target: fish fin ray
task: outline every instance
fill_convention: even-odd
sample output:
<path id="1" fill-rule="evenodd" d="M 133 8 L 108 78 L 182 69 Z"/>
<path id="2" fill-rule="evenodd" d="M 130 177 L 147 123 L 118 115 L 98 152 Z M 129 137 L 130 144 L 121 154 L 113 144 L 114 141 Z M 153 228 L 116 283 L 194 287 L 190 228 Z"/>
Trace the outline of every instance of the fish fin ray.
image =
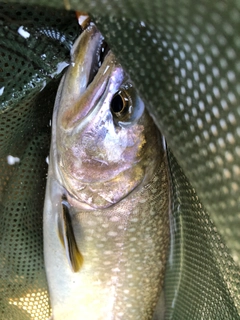
<path id="1" fill-rule="evenodd" d="M 58 216 L 58 234 L 60 241 L 64 248 L 65 249 L 67 258 L 73 272 L 78 272 L 82 266 L 83 262 L 83 257 L 81 253 L 78 248 L 75 237 L 73 229 L 72 224 L 70 213 L 70 206 L 66 198 L 63 196 L 61 204 L 62 204 L 62 208 L 61 212 Z"/>

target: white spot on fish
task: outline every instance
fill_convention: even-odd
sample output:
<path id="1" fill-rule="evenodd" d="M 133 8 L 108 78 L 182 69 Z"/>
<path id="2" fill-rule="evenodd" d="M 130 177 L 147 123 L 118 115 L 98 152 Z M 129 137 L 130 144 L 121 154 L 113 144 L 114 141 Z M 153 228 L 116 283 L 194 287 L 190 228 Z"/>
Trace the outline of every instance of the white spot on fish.
<path id="1" fill-rule="evenodd" d="M 109 233 L 108 231 L 108 236 L 115 237 L 117 236 L 117 232 L 111 231 Z"/>
<path id="2" fill-rule="evenodd" d="M 113 253 L 113 251 L 109 250 L 107 250 L 102 253 L 105 255 L 112 255 Z"/>
<path id="3" fill-rule="evenodd" d="M 13 165 L 19 162 L 20 162 L 20 158 L 9 155 L 7 157 L 7 161 L 9 165 Z"/>
<path id="4" fill-rule="evenodd" d="M 18 29 L 18 33 L 24 38 L 26 39 L 30 37 L 30 33 L 23 29 L 23 26 L 20 26 Z"/>
<path id="5" fill-rule="evenodd" d="M 0 90 L 0 96 L 3 94 L 5 87 L 1 87 Z"/>
<path id="6" fill-rule="evenodd" d="M 110 218 L 110 221 L 115 222 L 116 222 L 120 220 L 120 217 L 116 216 L 114 216 Z"/>
<path id="7" fill-rule="evenodd" d="M 57 70 L 51 74 L 50 75 L 52 78 L 57 75 L 61 73 L 63 69 L 69 65 L 70 64 L 64 61 L 60 62 L 57 64 Z"/>
<path id="8" fill-rule="evenodd" d="M 132 237 L 131 236 L 130 241 L 136 241 L 138 239 L 136 237 Z"/>
<path id="9" fill-rule="evenodd" d="M 46 58 L 46 54 L 42 54 L 41 57 L 44 61 Z"/>
<path id="10" fill-rule="evenodd" d="M 102 226 L 104 228 L 108 228 L 109 226 L 109 224 L 107 223 L 103 223 Z"/>
<path id="11" fill-rule="evenodd" d="M 123 247 L 123 243 L 116 243 L 116 246 L 119 247 Z"/>
<path id="12" fill-rule="evenodd" d="M 92 261 L 97 262 L 101 261 L 100 260 L 98 257 L 94 257 L 93 259 L 92 257 Z"/>
<path id="13" fill-rule="evenodd" d="M 48 165 L 49 165 L 49 156 L 47 156 L 45 160 Z"/>

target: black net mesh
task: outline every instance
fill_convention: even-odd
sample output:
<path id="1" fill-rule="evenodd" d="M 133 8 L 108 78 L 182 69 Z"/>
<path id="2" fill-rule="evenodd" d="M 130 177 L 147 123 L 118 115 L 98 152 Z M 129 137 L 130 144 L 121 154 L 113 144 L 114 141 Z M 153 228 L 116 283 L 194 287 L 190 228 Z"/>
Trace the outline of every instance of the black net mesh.
<path id="1" fill-rule="evenodd" d="M 172 179 L 172 242 L 165 284 L 166 298 L 166 319 L 239 319 L 240 305 L 240 212 L 239 208 L 240 172 L 240 54 L 240 8 L 239 1 L 165 1 L 161 0 L 147 1 L 140 0 L 64 1 L 17 1 L 56 7 L 65 7 L 89 11 L 108 42 L 136 84 L 149 109 L 167 140 L 169 147 L 169 163 Z M 49 314 L 47 290 L 42 257 L 42 208 L 47 165 L 44 159 L 48 156 L 51 112 L 62 62 L 68 59 L 70 46 L 79 32 L 74 14 L 54 9 L 2 4 L 0 8 L 0 38 L 1 44 L 0 91 L 2 100 L 0 134 L 1 215 L 0 234 L 1 258 L 0 281 L 2 318 L 23 319 L 46 319 Z M 10 166 L 7 161 L 8 154 L 18 158 L 20 162 Z M 21 36 L 18 29 L 22 26 L 31 35 L 27 38 Z"/>

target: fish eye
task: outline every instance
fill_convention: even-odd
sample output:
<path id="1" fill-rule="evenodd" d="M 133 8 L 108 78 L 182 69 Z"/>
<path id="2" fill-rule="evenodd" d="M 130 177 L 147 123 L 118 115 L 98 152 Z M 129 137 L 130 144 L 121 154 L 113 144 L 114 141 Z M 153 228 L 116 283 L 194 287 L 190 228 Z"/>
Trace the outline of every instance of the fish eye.
<path id="1" fill-rule="evenodd" d="M 117 92 L 113 97 L 110 104 L 110 107 L 112 114 L 118 118 L 122 118 L 128 113 L 131 102 L 130 98 L 125 91 L 121 90 Z"/>

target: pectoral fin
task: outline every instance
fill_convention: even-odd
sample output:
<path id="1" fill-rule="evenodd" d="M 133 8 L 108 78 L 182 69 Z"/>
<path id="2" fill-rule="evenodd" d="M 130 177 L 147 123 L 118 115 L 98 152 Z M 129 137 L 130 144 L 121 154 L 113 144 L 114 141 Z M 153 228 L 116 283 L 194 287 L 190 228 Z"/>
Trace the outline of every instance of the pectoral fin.
<path id="1" fill-rule="evenodd" d="M 80 269 L 83 263 L 83 257 L 78 248 L 74 234 L 71 217 L 70 214 L 70 206 L 65 196 L 63 196 L 62 199 L 62 208 L 61 212 L 58 217 L 58 232 L 59 238 L 62 244 L 65 249 L 67 257 L 68 260 L 73 272 L 78 272 Z"/>

